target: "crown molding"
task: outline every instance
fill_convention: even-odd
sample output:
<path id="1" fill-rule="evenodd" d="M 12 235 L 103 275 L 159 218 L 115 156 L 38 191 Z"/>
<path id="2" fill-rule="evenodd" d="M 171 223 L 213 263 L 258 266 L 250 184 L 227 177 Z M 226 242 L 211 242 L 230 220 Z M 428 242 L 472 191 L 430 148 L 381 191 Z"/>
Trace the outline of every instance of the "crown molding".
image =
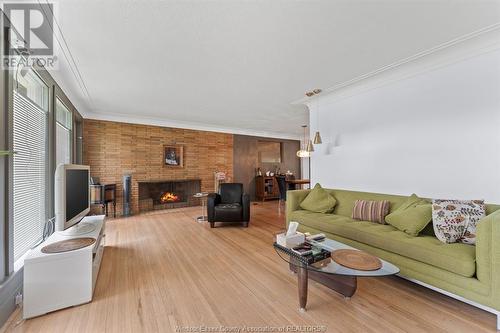
<path id="1" fill-rule="evenodd" d="M 400 60 L 326 89 L 318 96 L 300 98 L 290 104 L 301 104 L 309 107 L 313 100 L 336 99 L 347 97 L 426 72 L 435 70 L 444 66 L 489 52 L 500 49 L 500 23 L 495 24 L 459 37 L 406 58 Z"/>
<path id="2" fill-rule="evenodd" d="M 132 124 L 146 125 L 163 127 L 176 128 L 223 133 L 243 135 L 292 140 L 300 140 L 301 136 L 297 134 L 254 130 L 250 129 L 225 127 L 209 124 L 194 122 L 189 122 L 141 116 L 116 113 L 106 113 L 86 112 L 83 119 L 87 119 L 118 122 Z"/>

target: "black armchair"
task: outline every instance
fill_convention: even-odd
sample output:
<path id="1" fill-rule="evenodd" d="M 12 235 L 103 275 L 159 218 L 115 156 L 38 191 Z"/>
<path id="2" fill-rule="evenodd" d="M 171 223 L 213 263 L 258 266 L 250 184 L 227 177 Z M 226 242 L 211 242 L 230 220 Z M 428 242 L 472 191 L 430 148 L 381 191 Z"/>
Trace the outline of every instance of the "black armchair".
<path id="1" fill-rule="evenodd" d="M 207 208 L 208 221 L 212 229 L 215 225 L 215 222 L 244 222 L 246 227 L 248 227 L 250 216 L 250 200 L 248 195 L 243 192 L 243 184 L 239 183 L 224 183 L 220 185 L 220 194 L 215 193 L 211 193 L 208 195 Z"/>

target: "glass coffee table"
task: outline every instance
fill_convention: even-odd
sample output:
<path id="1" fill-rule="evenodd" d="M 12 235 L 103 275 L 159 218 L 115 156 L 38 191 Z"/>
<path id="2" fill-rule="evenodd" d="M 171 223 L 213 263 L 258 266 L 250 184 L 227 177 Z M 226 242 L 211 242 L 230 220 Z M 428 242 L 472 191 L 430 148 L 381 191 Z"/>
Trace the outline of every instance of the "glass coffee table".
<path id="1" fill-rule="evenodd" d="M 379 258 L 382 264 L 381 269 L 369 271 L 352 269 L 338 264 L 330 258 L 324 259 L 310 265 L 305 258 L 295 253 L 288 248 L 275 243 L 273 245 L 280 257 L 284 260 L 289 263 L 290 270 L 297 273 L 298 281 L 299 310 L 305 312 L 307 301 L 308 278 L 312 279 L 341 294 L 346 298 L 353 296 L 357 288 L 357 277 L 379 277 L 399 274 L 399 268 L 392 264 Z M 321 241 L 307 241 L 314 247 L 332 252 L 341 249 L 356 249 L 340 242 L 326 238 Z"/>

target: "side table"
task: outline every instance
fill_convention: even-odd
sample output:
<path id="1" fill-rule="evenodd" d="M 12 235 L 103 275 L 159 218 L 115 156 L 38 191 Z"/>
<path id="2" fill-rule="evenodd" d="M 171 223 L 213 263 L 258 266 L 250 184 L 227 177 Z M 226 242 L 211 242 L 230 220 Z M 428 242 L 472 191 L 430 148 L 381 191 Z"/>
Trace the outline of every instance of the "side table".
<path id="1" fill-rule="evenodd" d="M 201 192 L 203 193 L 198 193 L 192 196 L 195 198 L 200 198 L 201 204 L 201 216 L 198 216 L 195 220 L 200 223 L 207 221 L 207 217 L 206 213 L 207 209 L 206 207 L 207 205 L 207 201 L 208 193 L 207 193 Z"/>

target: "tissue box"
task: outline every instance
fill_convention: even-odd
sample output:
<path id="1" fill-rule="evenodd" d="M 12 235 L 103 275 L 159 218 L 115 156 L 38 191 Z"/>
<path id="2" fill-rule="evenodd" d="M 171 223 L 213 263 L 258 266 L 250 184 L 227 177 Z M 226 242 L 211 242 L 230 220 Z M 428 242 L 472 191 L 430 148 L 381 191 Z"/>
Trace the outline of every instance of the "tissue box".
<path id="1" fill-rule="evenodd" d="M 305 235 L 301 233 L 298 232 L 294 235 L 290 236 L 286 236 L 286 233 L 282 233 L 277 235 L 276 238 L 276 243 L 284 247 L 290 248 L 301 244 L 305 242 Z"/>

